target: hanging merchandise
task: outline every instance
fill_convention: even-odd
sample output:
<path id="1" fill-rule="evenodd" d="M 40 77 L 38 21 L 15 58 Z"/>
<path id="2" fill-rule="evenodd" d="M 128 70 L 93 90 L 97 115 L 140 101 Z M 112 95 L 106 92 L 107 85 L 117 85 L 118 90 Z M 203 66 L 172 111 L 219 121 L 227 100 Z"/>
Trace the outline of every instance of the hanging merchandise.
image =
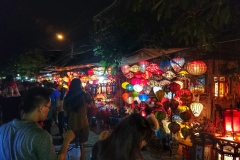
<path id="1" fill-rule="evenodd" d="M 167 87 L 172 93 L 175 93 L 179 91 L 180 89 L 180 85 L 175 82 L 170 83 Z"/>
<path id="2" fill-rule="evenodd" d="M 142 77 L 146 79 L 150 79 L 152 77 L 152 73 L 148 71 L 145 71 L 142 75 Z"/>
<path id="3" fill-rule="evenodd" d="M 158 71 L 159 70 L 160 70 L 159 66 L 157 64 L 153 63 L 150 64 L 150 65 L 146 67 L 146 70 L 153 73 L 154 72 Z"/>
<path id="4" fill-rule="evenodd" d="M 123 75 L 127 78 L 130 79 L 134 77 L 134 74 L 131 72 L 129 72 Z"/>
<path id="5" fill-rule="evenodd" d="M 201 103 L 197 102 L 194 102 L 190 104 L 190 108 L 192 112 L 195 117 L 199 117 L 199 116 L 201 113 L 203 109 L 203 105 Z"/>
<path id="6" fill-rule="evenodd" d="M 128 97 L 130 97 L 129 93 L 123 93 L 122 95 L 122 99 L 126 102 Z"/>
<path id="7" fill-rule="evenodd" d="M 123 65 L 125 66 L 121 66 L 121 71 L 124 73 L 122 74 L 126 74 L 130 72 L 130 66 L 128 65 Z"/>
<path id="8" fill-rule="evenodd" d="M 148 95 L 150 92 L 152 88 L 148 85 L 144 85 L 146 86 L 143 86 L 143 89 L 144 93 Z"/>
<path id="9" fill-rule="evenodd" d="M 146 67 L 150 64 L 149 63 L 148 61 L 141 61 L 140 63 L 139 61 L 140 72 L 145 72 L 146 71 Z"/>
<path id="10" fill-rule="evenodd" d="M 181 70 L 185 62 L 185 59 L 179 56 L 174 58 L 170 61 L 170 63 L 174 71 L 177 73 Z"/>
<path id="11" fill-rule="evenodd" d="M 87 72 L 89 76 L 94 75 L 93 69 L 89 69 Z"/>
<path id="12" fill-rule="evenodd" d="M 132 65 L 134 66 L 130 67 L 130 71 L 135 73 L 140 71 L 140 67 L 137 65 Z"/>
<path id="13" fill-rule="evenodd" d="M 165 94 L 165 92 L 161 90 L 157 90 L 159 91 L 155 92 L 156 98 L 159 100 L 157 101 L 162 101 L 163 98 Z"/>
<path id="14" fill-rule="evenodd" d="M 129 97 L 126 99 L 126 103 L 131 104 L 134 102 L 134 98 L 133 97 Z"/>
<path id="15" fill-rule="evenodd" d="M 134 77 L 138 78 L 138 79 L 142 78 L 142 72 L 136 72 L 135 74 L 134 72 Z"/>
<path id="16" fill-rule="evenodd" d="M 126 90 L 131 91 L 133 91 L 133 85 L 131 84 L 127 84 L 126 86 Z"/>
<path id="17" fill-rule="evenodd" d="M 180 113 L 180 117 L 184 122 L 188 122 L 191 118 L 191 114 L 187 111 L 183 112 Z"/>
<path id="18" fill-rule="evenodd" d="M 138 96 L 141 101 L 144 102 L 148 100 L 150 98 L 145 94 L 141 94 Z"/>
<path id="19" fill-rule="evenodd" d="M 168 126 L 169 130 L 174 134 L 176 134 L 179 130 L 180 132 L 180 125 L 176 122 L 171 122 Z"/>
<path id="20" fill-rule="evenodd" d="M 123 89 L 126 89 L 126 86 L 130 83 L 128 82 L 123 82 L 121 85 Z"/>
<path id="21" fill-rule="evenodd" d="M 159 66 L 161 71 L 166 72 L 170 70 L 171 70 L 171 66 L 170 61 L 168 58 L 165 58 L 165 59 L 161 61 Z"/>
<path id="22" fill-rule="evenodd" d="M 134 91 L 139 92 L 141 92 L 143 89 L 143 87 L 138 84 L 137 84 L 133 86 Z"/>
<path id="23" fill-rule="evenodd" d="M 133 91 L 132 94 L 133 97 L 138 97 L 140 93 L 135 91 Z"/>
<path id="24" fill-rule="evenodd" d="M 140 84 L 140 79 L 136 78 L 132 78 L 131 80 L 131 84 L 136 85 L 136 84 Z"/>
<path id="25" fill-rule="evenodd" d="M 169 80 L 171 80 L 177 76 L 171 71 L 167 71 L 163 74 L 162 75 L 162 76 Z"/>
<path id="26" fill-rule="evenodd" d="M 205 63 L 201 61 L 193 61 L 191 62 L 187 65 L 187 69 L 188 73 L 192 74 L 193 75 L 201 75 L 205 73 L 207 69 L 207 67 Z"/>

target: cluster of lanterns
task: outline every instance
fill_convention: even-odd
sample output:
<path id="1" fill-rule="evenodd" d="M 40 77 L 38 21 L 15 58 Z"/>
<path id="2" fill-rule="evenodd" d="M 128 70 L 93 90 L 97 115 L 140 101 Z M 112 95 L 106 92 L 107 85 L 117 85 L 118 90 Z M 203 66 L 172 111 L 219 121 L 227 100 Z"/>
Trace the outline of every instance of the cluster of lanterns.
<path id="1" fill-rule="evenodd" d="M 190 74 L 196 76 L 206 73 L 207 67 L 205 63 L 201 61 L 194 61 L 190 62 L 185 66 L 186 70 L 182 69 L 185 63 L 185 59 L 179 56 L 171 59 L 166 58 L 159 63 L 161 64 L 151 63 L 147 61 L 142 61 L 132 66 L 126 65 L 121 66 L 121 69 L 128 81 L 122 83 L 122 87 L 127 91 L 121 96 L 126 103 L 131 104 L 136 100 L 139 102 L 143 102 L 148 101 L 150 92 L 153 91 L 158 101 L 156 104 L 164 107 L 166 113 L 178 113 L 180 117 L 182 122 L 188 122 L 191 117 L 189 110 L 191 110 L 192 114 L 196 117 L 200 116 L 200 114 L 203 108 L 202 104 L 198 102 L 192 102 L 193 94 L 200 94 L 204 93 L 204 85 L 199 84 L 192 86 L 188 86 L 188 82 L 186 82 L 186 78 L 182 75 Z M 188 135 L 189 127 L 185 125 L 182 127 L 175 121 L 170 122 L 168 127 L 173 134 L 181 130 L 181 132 L 184 138 Z M 166 111 L 170 109 L 170 112 Z"/>

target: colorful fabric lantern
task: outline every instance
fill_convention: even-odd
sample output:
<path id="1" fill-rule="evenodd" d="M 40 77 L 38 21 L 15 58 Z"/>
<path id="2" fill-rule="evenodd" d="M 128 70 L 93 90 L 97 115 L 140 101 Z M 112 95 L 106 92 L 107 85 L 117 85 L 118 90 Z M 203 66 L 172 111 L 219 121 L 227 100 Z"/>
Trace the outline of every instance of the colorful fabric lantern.
<path id="1" fill-rule="evenodd" d="M 207 67 L 205 63 L 201 61 L 193 61 L 191 62 L 187 65 L 187 69 L 188 73 L 192 74 L 193 75 L 201 75 L 205 73 L 207 69 Z"/>
<path id="2" fill-rule="evenodd" d="M 141 92 L 143 89 L 143 87 L 138 84 L 137 84 L 133 86 L 134 91 L 139 92 Z"/>
<path id="3" fill-rule="evenodd" d="M 126 103 L 127 98 L 130 97 L 129 93 L 124 93 L 122 94 L 122 98 Z"/>
<path id="4" fill-rule="evenodd" d="M 171 80 L 177 76 L 171 71 L 167 71 L 163 74 L 162 75 L 162 76 L 169 80 Z"/>
<path id="5" fill-rule="evenodd" d="M 126 86 L 130 83 L 128 82 L 123 82 L 121 85 L 123 89 L 126 89 Z"/>
<path id="6" fill-rule="evenodd" d="M 149 63 L 148 61 L 141 61 L 140 63 L 139 61 L 140 72 L 145 72 L 146 71 L 146 67 L 150 64 Z"/>
<path id="7" fill-rule="evenodd" d="M 168 85 L 171 83 L 169 80 L 163 80 L 159 82 L 159 86 L 163 86 Z"/>
<path id="8" fill-rule="evenodd" d="M 94 75 L 93 74 L 90 78 L 92 81 L 93 79 L 93 81 L 98 79 L 98 76 Z"/>
<path id="9" fill-rule="evenodd" d="M 134 101 L 137 101 L 139 105 L 140 102 L 141 104 L 141 99 L 140 101 L 139 97 L 134 97 Z"/>
<path id="10" fill-rule="evenodd" d="M 155 93 L 163 88 L 156 86 L 154 87 L 153 88 L 153 92 Z"/>
<path id="11" fill-rule="evenodd" d="M 143 90 L 145 94 L 149 94 L 152 88 L 148 85 L 144 85 L 146 86 L 143 86 Z"/>
<path id="12" fill-rule="evenodd" d="M 185 62 L 185 59 L 179 56 L 174 58 L 170 61 L 170 63 L 171 65 L 174 70 L 174 71 L 178 73 L 181 69 L 183 66 Z"/>
<path id="13" fill-rule="evenodd" d="M 89 81 L 89 78 L 86 76 L 84 76 L 80 78 L 81 82 L 84 82 L 85 83 Z"/>
<path id="14" fill-rule="evenodd" d="M 166 72 L 170 70 L 171 70 L 171 66 L 170 61 L 168 58 L 166 58 L 162 61 L 161 61 L 159 66 L 161 71 Z"/>
<path id="15" fill-rule="evenodd" d="M 168 86 L 168 88 L 171 92 L 175 93 L 180 90 L 180 85 L 175 82 L 170 83 Z"/>
<path id="16" fill-rule="evenodd" d="M 143 78 L 148 79 L 152 77 L 152 73 L 148 71 L 145 71 L 142 75 Z"/>
<path id="17" fill-rule="evenodd" d="M 145 94 L 141 94 L 137 97 L 139 97 L 139 99 L 143 102 L 147 101 L 149 97 Z"/>
<path id="18" fill-rule="evenodd" d="M 125 77 L 129 79 L 133 78 L 134 76 L 135 75 L 131 72 L 126 73 L 128 74 L 124 74 Z"/>
<path id="19" fill-rule="evenodd" d="M 150 64 L 150 65 L 146 67 L 146 70 L 153 73 L 153 72 L 157 72 L 155 71 L 160 70 L 159 66 L 157 64 L 153 63 Z"/>
<path id="20" fill-rule="evenodd" d="M 140 80 L 137 78 L 132 78 L 131 80 L 131 84 L 136 85 L 136 84 L 140 84 Z"/>
<path id="21" fill-rule="evenodd" d="M 145 79 L 140 79 L 140 81 L 139 85 L 143 86 L 147 85 L 148 81 Z"/>
<path id="22" fill-rule="evenodd" d="M 163 72 L 159 69 L 160 70 L 157 70 L 152 74 L 161 75 L 165 72 Z"/>
<path id="23" fill-rule="evenodd" d="M 126 103 L 131 104 L 134 102 L 134 98 L 133 97 L 129 97 L 126 99 Z"/>
<path id="24" fill-rule="evenodd" d="M 140 72 L 136 72 L 135 74 L 134 72 L 134 77 L 139 78 L 139 79 L 142 78 L 142 73 Z"/>
<path id="25" fill-rule="evenodd" d="M 203 94 L 205 90 L 203 85 L 193 85 L 195 86 L 191 86 L 190 89 L 191 93 L 196 94 Z"/>
<path id="26" fill-rule="evenodd" d="M 128 65 L 123 65 L 125 66 L 121 66 L 121 70 L 123 73 L 124 74 L 128 74 L 126 73 L 130 72 L 130 66 Z"/>
<path id="27" fill-rule="evenodd" d="M 90 74 L 90 76 L 94 74 L 93 70 L 91 69 L 90 68 L 87 72 L 89 76 Z"/>
<path id="28" fill-rule="evenodd" d="M 235 135 L 234 137 L 235 132 L 240 132 L 240 110 L 229 108 L 231 109 L 227 109 L 223 111 L 224 129 L 224 135 L 228 132 L 232 134 L 233 139 L 235 139 Z"/>
<path id="29" fill-rule="evenodd" d="M 139 72 L 140 71 L 140 67 L 137 65 L 132 65 L 134 66 L 130 67 L 130 71 L 131 71 L 135 73 L 135 72 Z"/>
<path id="30" fill-rule="evenodd" d="M 157 90 L 159 91 L 155 92 L 156 98 L 159 100 L 157 101 L 162 101 L 163 98 L 165 94 L 165 92 L 161 90 Z"/>
<path id="31" fill-rule="evenodd" d="M 184 85 L 182 81 L 173 81 L 176 83 L 180 85 L 180 89 L 181 89 L 185 86 Z"/>
<path id="32" fill-rule="evenodd" d="M 127 84 L 126 87 L 127 90 L 129 91 L 133 91 L 133 85 L 131 84 Z"/>
<path id="33" fill-rule="evenodd" d="M 132 95 L 134 98 L 139 96 L 140 93 L 135 91 L 134 92 L 133 90 Z"/>
<path id="34" fill-rule="evenodd" d="M 190 104 L 190 108 L 192 112 L 195 117 L 199 117 L 199 116 L 201 113 L 203 109 L 203 105 L 201 103 L 197 102 L 194 102 Z"/>

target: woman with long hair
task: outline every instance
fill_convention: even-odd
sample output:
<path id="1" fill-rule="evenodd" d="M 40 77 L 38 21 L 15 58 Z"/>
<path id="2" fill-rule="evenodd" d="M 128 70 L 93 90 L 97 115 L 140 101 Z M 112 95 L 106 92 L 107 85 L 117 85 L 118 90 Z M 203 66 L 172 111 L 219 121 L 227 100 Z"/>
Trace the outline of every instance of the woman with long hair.
<path id="1" fill-rule="evenodd" d="M 66 110 L 68 115 L 68 129 L 74 130 L 77 141 L 80 145 L 80 149 L 81 153 L 80 160 L 84 160 L 84 146 L 83 148 L 84 143 L 88 140 L 89 132 L 89 123 L 87 117 L 87 109 L 89 105 L 93 107 L 93 103 L 91 97 L 87 94 L 86 94 L 82 88 L 82 85 L 80 79 L 76 78 L 74 78 L 71 82 L 69 88 L 69 90 L 64 99 L 63 106 L 64 106 L 64 110 Z"/>
<path id="2" fill-rule="evenodd" d="M 143 160 L 143 158 L 140 149 L 144 146 L 145 146 L 147 141 L 153 134 L 153 132 L 150 125 L 148 121 L 139 114 L 135 113 L 133 113 L 122 120 L 114 129 L 110 135 L 106 139 L 98 141 L 94 146 L 92 150 L 92 160 Z"/>

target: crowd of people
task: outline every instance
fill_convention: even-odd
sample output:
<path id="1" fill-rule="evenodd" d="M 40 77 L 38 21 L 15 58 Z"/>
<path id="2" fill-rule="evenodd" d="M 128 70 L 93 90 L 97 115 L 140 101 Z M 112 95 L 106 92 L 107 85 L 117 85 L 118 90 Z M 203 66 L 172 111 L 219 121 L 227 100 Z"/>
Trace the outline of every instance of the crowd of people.
<path id="1" fill-rule="evenodd" d="M 84 143 L 89 139 L 89 121 L 87 116 L 88 108 L 96 108 L 93 98 L 83 90 L 80 79 L 76 78 L 71 81 L 68 91 L 59 85 L 55 85 L 49 81 L 42 84 L 37 83 L 30 85 L 24 86 L 24 90 L 18 90 L 18 85 L 14 81 L 13 76 L 7 76 L 5 81 L 2 85 L 2 93 L 0 97 L 0 104 L 2 111 L 2 117 L 3 123 L 0 127 L 0 159 L 45 159 L 65 159 L 68 146 L 71 142 L 77 143 L 81 152 L 80 160 L 84 160 L 85 155 L 84 148 Z M 102 138 L 93 146 L 91 160 L 109 160 L 114 159 L 118 160 L 143 159 L 140 150 L 155 136 L 164 142 L 166 139 L 166 135 L 163 137 L 158 136 L 160 131 L 164 131 L 159 120 L 152 114 L 152 110 L 146 103 L 145 110 L 148 116 L 144 117 L 139 113 L 143 110 L 137 107 L 135 103 L 134 113 L 126 116 L 118 123 L 111 133 L 103 134 Z M 57 123 L 59 128 L 59 135 L 62 136 L 62 147 L 56 154 L 51 133 L 51 127 L 53 122 Z"/>

